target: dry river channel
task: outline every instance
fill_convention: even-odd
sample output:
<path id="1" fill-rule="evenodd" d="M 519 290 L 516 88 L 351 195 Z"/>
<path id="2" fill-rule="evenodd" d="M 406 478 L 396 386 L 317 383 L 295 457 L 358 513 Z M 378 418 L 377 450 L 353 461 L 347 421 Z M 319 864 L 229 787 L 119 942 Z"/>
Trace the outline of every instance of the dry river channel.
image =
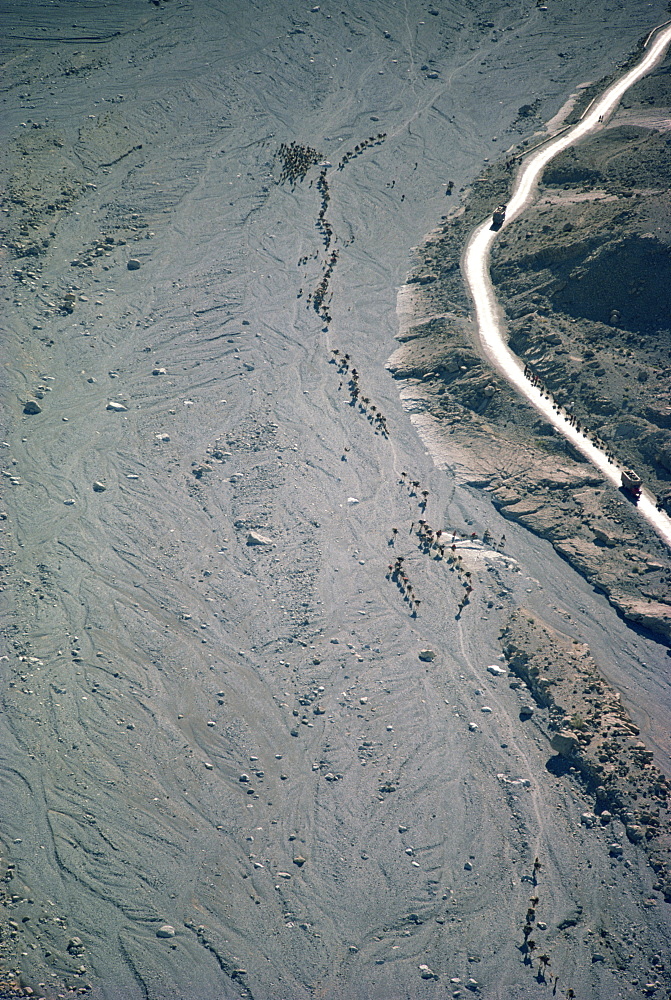
<path id="1" fill-rule="evenodd" d="M 644 851 L 626 840 L 620 820 L 588 828 L 579 817 L 595 805 L 573 773 L 552 771 L 546 712 L 507 674 L 501 632 L 521 608 L 591 655 L 621 697 L 658 764 L 669 772 L 671 693 L 666 647 L 631 627 L 545 542 L 499 516 L 486 495 L 433 462 L 384 368 L 397 332 L 396 292 L 407 276 L 410 254 L 497 150 L 532 135 L 534 124 L 519 124 L 519 105 L 533 105 L 547 122 L 581 81 L 612 73 L 665 10 L 665 3 L 555 5 L 470 0 L 330 3 L 269 2 L 17 3 L 4 6 L 1 172 L 7 188 L 0 276 L 4 313 L 2 385 L 2 655 L 0 659 L 0 997 L 92 995 L 97 1000 L 428 1000 L 436 998 L 639 997 L 645 983 L 663 982 L 671 920 Z M 420 519 L 454 539 L 454 559 L 427 551 L 417 534 Z M 538 947 L 551 965 L 531 959 L 522 933 L 532 898 Z"/>

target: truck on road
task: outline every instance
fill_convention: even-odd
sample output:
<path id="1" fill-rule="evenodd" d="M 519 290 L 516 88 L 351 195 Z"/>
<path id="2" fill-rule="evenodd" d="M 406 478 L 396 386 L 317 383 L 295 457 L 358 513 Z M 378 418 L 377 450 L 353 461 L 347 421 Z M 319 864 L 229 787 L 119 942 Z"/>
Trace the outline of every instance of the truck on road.
<path id="1" fill-rule="evenodd" d="M 496 230 L 500 229 L 505 219 L 507 204 L 500 204 L 494 211 L 491 229 Z"/>
<path id="2" fill-rule="evenodd" d="M 631 470 L 626 469 L 622 471 L 621 482 L 621 488 L 635 500 L 640 498 L 642 490 L 642 481 L 638 474 Z"/>

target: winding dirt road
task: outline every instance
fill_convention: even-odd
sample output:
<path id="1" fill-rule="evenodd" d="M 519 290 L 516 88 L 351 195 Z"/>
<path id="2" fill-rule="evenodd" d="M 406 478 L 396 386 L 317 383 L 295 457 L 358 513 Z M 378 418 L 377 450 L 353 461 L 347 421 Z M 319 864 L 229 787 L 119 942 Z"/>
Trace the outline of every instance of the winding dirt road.
<path id="1" fill-rule="evenodd" d="M 620 486 L 622 470 L 584 434 L 573 427 L 565 415 L 553 408 L 553 402 L 544 395 L 541 389 L 531 384 L 525 376 L 519 359 L 506 346 L 503 333 L 504 323 L 489 272 L 491 247 L 502 229 L 519 216 L 534 198 L 538 179 L 549 162 L 558 154 L 601 126 L 605 119 L 614 111 L 625 92 L 662 61 L 671 40 L 671 24 L 649 35 L 647 53 L 634 67 L 610 86 L 576 125 L 536 151 L 526 160 L 518 174 L 513 192 L 508 204 L 504 226 L 493 231 L 491 216 L 475 230 L 466 248 L 462 265 L 464 277 L 474 303 L 477 326 L 476 335 L 485 357 L 507 380 L 523 396 L 616 486 Z M 666 543 L 671 547 L 671 518 L 656 508 L 654 497 L 644 489 L 636 508 Z"/>

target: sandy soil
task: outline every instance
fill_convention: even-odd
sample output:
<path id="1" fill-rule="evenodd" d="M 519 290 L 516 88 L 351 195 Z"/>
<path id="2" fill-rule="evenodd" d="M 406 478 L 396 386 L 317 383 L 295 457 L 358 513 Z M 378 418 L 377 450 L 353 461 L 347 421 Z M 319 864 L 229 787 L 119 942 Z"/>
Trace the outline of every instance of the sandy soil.
<path id="1" fill-rule="evenodd" d="M 3 594 L 6 646 L 0 668 L 1 904 L 2 995 L 58 996 L 82 991 L 99 998 L 387 998 L 571 996 L 613 998 L 668 994 L 669 910 L 648 850 L 627 838 L 622 814 L 607 815 L 575 765 L 556 767 L 553 708 L 520 683 L 516 648 L 548 634 L 562 651 L 579 643 L 615 688 L 659 767 L 668 771 L 670 689 L 665 651 L 650 634 L 636 632 L 543 540 L 503 518 L 469 478 L 464 451 L 435 463 L 384 367 L 399 329 L 395 301 L 415 248 L 499 148 L 506 128 L 529 137 L 538 123 L 556 114 L 578 83 L 615 71 L 640 36 L 664 17 L 664 3 L 609 8 L 594 4 L 544 10 L 519 4 L 352 3 L 347 5 L 134 3 L 29 5 L 22 0 L 5 8 L 2 171 L 6 189 L 1 277 L 6 306 L 3 381 Z M 319 154 L 303 180 L 282 179 L 281 145 L 294 142 Z M 416 534 L 419 518 L 455 536 L 455 560 L 437 557 Z"/>

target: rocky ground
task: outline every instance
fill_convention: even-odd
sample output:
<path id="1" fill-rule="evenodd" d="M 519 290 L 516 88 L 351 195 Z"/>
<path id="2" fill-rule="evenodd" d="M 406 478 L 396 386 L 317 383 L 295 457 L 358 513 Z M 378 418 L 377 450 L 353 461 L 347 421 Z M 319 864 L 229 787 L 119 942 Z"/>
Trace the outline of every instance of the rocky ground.
<path id="1" fill-rule="evenodd" d="M 671 995 L 666 807 L 671 756 L 665 589 L 669 555 L 641 530 L 627 501 L 569 454 L 485 368 L 474 353 L 458 269 L 463 238 L 507 187 L 508 169 L 482 170 L 503 144 L 533 141 L 579 83 L 616 73 L 667 4 L 574 7 L 497 3 L 178 4 L 176 0 L 43 6 L 17 0 L 5 9 L 0 283 L 4 300 L 1 539 L 4 649 L 0 655 L 0 997 L 89 995 L 97 1000 L 529 1000 L 540 995 L 605 999 Z M 406 282 L 411 248 L 446 221 L 400 297 L 401 351 L 396 374 L 413 377 L 400 389 L 384 368 L 398 330 L 397 289 Z"/>
<path id="2" fill-rule="evenodd" d="M 506 315 L 510 348 L 524 361 L 556 400 L 608 447 L 618 463 L 636 469 L 664 509 L 669 507 L 671 476 L 671 336 L 667 292 L 670 266 L 671 206 L 668 195 L 671 100 L 668 63 L 631 90 L 603 132 L 558 156 L 546 169 L 537 201 L 494 245 L 492 276 Z M 490 492 L 496 506 L 547 539 L 628 618 L 671 640 L 671 564 L 668 551 L 639 521 L 627 498 L 609 486 L 555 430 L 518 399 L 509 387 L 483 364 L 473 347 L 465 297 L 457 267 L 471 221 L 505 200 L 515 161 L 513 154 L 484 173 L 420 256 L 410 287 L 419 288 L 427 321 L 402 332 L 403 346 L 389 364 L 397 378 L 421 380 L 421 396 L 464 448 L 486 456 L 478 462 L 482 475 L 469 480 Z M 579 94 L 566 119 L 578 116 L 587 99 Z"/>

